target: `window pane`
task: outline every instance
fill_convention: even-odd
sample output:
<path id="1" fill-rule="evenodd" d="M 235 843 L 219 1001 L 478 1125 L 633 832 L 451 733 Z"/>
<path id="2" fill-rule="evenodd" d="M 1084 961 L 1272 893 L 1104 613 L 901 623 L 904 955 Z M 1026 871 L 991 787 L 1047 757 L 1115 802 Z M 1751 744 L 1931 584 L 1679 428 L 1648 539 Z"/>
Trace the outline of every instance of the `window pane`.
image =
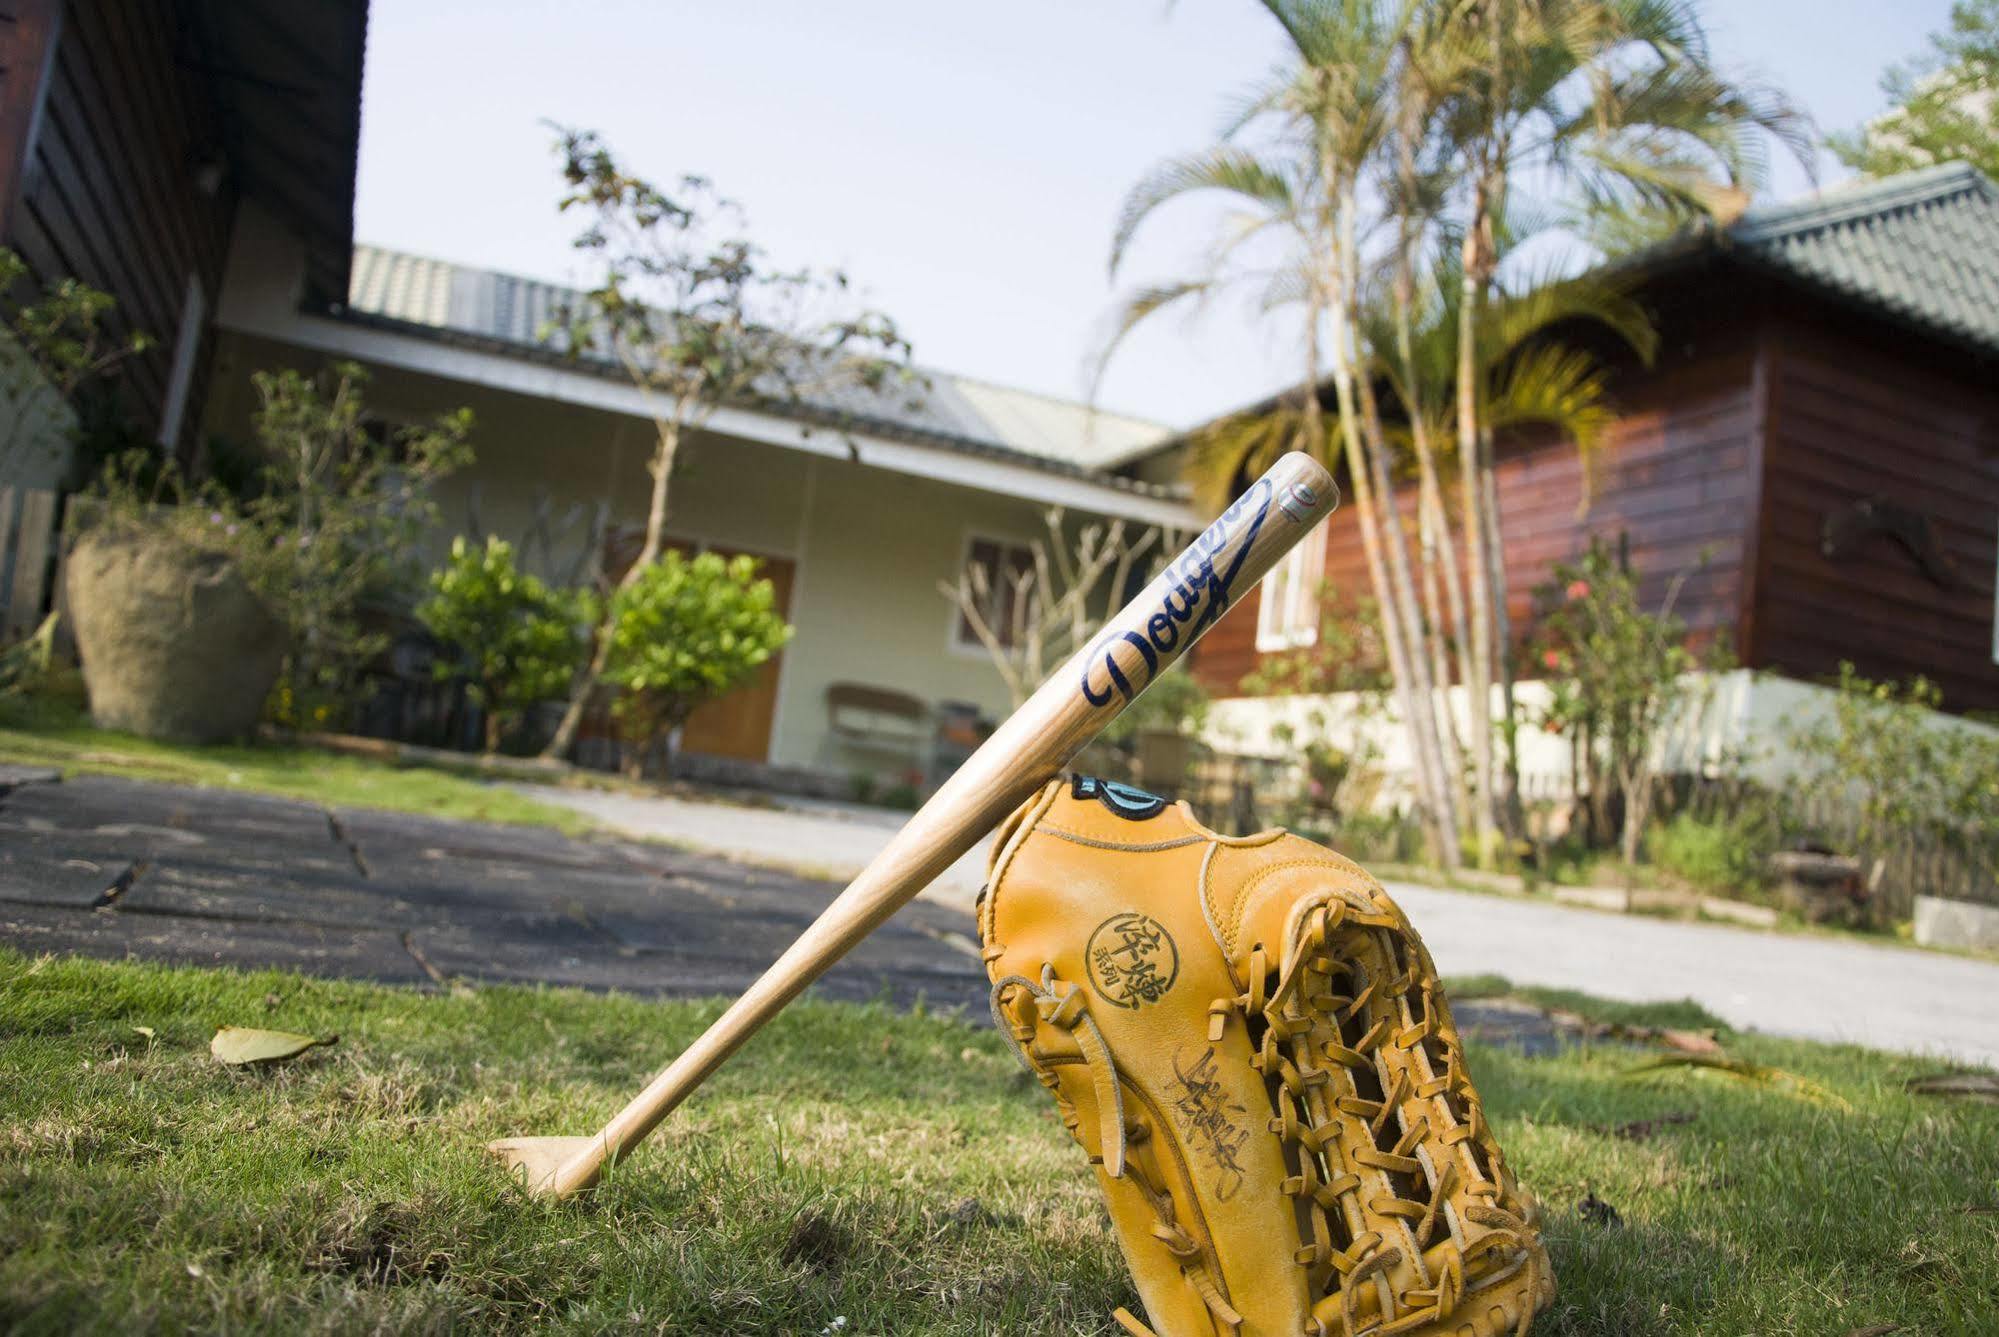
<path id="1" fill-rule="evenodd" d="M 984 578 L 970 580 L 981 618 L 1000 644 L 1010 649 L 1015 643 L 1016 621 L 1023 596 L 1032 604 L 1031 585 L 1023 584 L 1034 566 L 1030 548 L 977 537 L 967 543 L 965 564 L 968 577 L 974 569 Z M 984 647 L 969 618 L 961 610 L 956 625 L 956 642 L 965 648 Z"/>

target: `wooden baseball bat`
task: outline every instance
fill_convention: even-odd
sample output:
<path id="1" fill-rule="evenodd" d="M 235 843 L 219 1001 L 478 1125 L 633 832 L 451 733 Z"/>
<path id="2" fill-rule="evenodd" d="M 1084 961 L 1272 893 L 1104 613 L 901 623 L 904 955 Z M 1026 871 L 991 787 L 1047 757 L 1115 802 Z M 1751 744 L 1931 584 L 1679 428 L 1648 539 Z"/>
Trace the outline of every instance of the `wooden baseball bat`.
<path id="1" fill-rule="evenodd" d="M 1023 800 L 1054 776 L 1206 631 L 1337 504 L 1338 492 L 1327 470 L 1300 452 L 1283 456 L 1027 701 L 946 781 L 835 901 L 743 995 L 599 1132 L 590 1136 L 500 1139 L 487 1145 L 534 1193 L 566 1197 L 594 1185 L 605 1165 L 620 1158 L 779 1010 L 972 847 Z"/>

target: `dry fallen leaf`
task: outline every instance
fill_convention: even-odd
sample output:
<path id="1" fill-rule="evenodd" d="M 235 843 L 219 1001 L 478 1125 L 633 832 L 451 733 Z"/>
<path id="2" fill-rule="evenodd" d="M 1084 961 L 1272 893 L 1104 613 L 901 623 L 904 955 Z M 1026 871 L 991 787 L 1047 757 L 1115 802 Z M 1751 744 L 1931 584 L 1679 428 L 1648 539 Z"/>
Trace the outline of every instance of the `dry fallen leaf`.
<path id="1" fill-rule="evenodd" d="M 226 1026 L 218 1030 L 211 1042 L 211 1054 L 221 1063 L 234 1066 L 274 1063 L 293 1058 L 316 1047 L 337 1043 L 337 1036 L 329 1036 L 322 1039 L 307 1035 L 250 1028 Z"/>
<path id="2" fill-rule="evenodd" d="M 147 1026 L 133 1026 L 131 1028 L 134 1032 L 150 1041 L 154 1040 L 156 1036 L 154 1028 Z"/>
<path id="3" fill-rule="evenodd" d="M 1658 1038 L 1668 1047 L 1682 1052 L 1707 1055 L 1719 1055 L 1723 1050 L 1712 1034 L 1707 1032 L 1676 1029 L 1664 1029 L 1659 1032 Z"/>

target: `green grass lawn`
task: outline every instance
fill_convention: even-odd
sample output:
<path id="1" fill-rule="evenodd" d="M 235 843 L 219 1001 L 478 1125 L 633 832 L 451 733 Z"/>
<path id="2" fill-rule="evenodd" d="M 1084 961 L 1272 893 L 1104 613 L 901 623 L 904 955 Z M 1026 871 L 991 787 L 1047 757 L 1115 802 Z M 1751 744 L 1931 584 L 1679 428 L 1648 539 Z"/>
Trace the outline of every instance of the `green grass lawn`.
<path id="1" fill-rule="evenodd" d="M 22 1331 L 253 1328 L 312 1331 L 513 1327 L 793 1333 L 843 1332 L 1111 1332 L 1110 1309 L 1133 1298 L 1087 1170 L 1046 1100 L 982 1022 L 810 1001 L 790 1009 L 703 1089 L 592 1197 L 564 1206 L 528 1200 L 478 1150 L 497 1134 L 589 1131 L 719 1011 L 719 1005 L 500 988 L 453 996 L 287 976 L 27 958 L 0 951 L 0 1328 Z M 1999 1331 L 1999 1108 L 1906 1096 L 1901 1081 L 1932 1066 L 1912 1059 L 1749 1037 L 1731 1049 L 1821 1082 L 1850 1110 L 1711 1075 L 1627 1078 L 1641 1052 L 1606 1044 L 1540 1060 L 1479 1048 L 1470 1057 L 1503 1144 L 1544 1204 L 1561 1295 L 1540 1334 L 1842 1334 L 1896 1323 L 1908 1335 Z M 206 1051 L 220 1023 L 339 1033 L 340 1044 L 273 1071 L 223 1070 Z M 1617 1209 L 1619 1225 L 1585 1221 L 1576 1208 L 1587 1191 Z M 1682 1112 L 1693 1119 L 1621 1137 L 1619 1127 Z"/>
<path id="2" fill-rule="evenodd" d="M 0 762 L 47 766 L 75 772 L 216 788 L 229 788 L 299 799 L 325 806 L 391 809 L 445 818 L 545 825 L 578 834 L 592 826 L 581 814 L 538 801 L 498 785 L 433 769 L 394 766 L 377 760 L 291 746 L 195 746 L 162 742 L 95 729 L 78 712 L 44 709 L 29 715 L 0 713 Z"/>

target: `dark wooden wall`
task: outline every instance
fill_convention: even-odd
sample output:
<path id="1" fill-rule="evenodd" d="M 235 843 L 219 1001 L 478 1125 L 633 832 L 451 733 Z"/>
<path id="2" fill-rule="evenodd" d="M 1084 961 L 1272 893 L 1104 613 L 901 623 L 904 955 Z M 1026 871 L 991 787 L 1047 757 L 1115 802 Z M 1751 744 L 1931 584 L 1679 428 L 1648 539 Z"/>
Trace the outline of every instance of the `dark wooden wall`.
<path id="1" fill-rule="evenodd" d="M 1744 592 L 1744 556 L 1751 527 L 1755 325 L 1706 321 L 1677 325 L 1655 369 L 1627 376 L 1620 391 L 1621 417 L 1592 463 L 1589 502 L 1584 502 L 1585 464 L 1573 444 L 1544 435 L 1503 444 L 1496 476 L 1505 535 L 1508 599 L 1516 640 L 1527 635 L 1534 613 L 1534 590 L 1548 579 L 1554 564 L 1580 555 L 1593 533 L 1615 543 L 1623 536 L 1649 606 L 1658 606 L 1675 574 L 1687 572 L 1676 610 L 1699 634 L 1737 640 Z M 1220 622 L 1197 649 L 1193 669 L 1210 691 L 1232 695 L 1255 665 L 1256 598 L 1252 595 Z M 1341 598 L 1367 597 L 1371 591 L 1357 520 L 1349 511 L 1335 513 L 1326 528 L 1325 578 Z M 1414 488 L 1400 492 L 1406 528 L 1413 530 Z"/>
<path id="2" fill-rule="evenodd" d="M 1995 565 L 1999 565 L 1999 365 L 1979 363 L 1911 337 L 1794 304 L 1774 321 L 1764 526 L 1750 642 L 1754 662 L 1798 678 L 1833 676 L 1843 658 L 1874 678 L 1903 678 L 1920 673 L 1940 684 L 1948 710 L 1999 710 L 1999 665 L 1994 664 Z M 1844 559 L 1827 558 L 1821 547 L 1825 518 L 1877 498 L 1926 515 L 1956 575 L 1954 590 L 1942 587 L 1895 538 L 1876 533 Z"/>
<path id="3" fill-rule="evenodd" d="M 211 194 L 197 180 L 199 165 L 221 159 L 220 128 L 208 86 L 191 57 L 181 26 L 185 12 L 172 0 L 0 0 L 0 166 L 8 143 L 19 135 L 18 168 L 5 182 L 5 237 L 40 280 L 71 274 L 118 298 L 118 330 L 142 329 L 157 341 L 151 352 L 127 365 L 121 378 L 126 408 L 148 440 L 159 428 L 189 274 L 197 275 L 211 312 L 217 297 L 234 209 L 234 191 L 226 179 Z M 194 368 L 179 447 L 199 421 L 212 335 L 205 335 Z M 30 64 L 34 37 L 53 32 L 55 46 L 40 87 L 30 96 L 17 84 Z M 17 116 L 32 111 L 32 137 Z"/>

